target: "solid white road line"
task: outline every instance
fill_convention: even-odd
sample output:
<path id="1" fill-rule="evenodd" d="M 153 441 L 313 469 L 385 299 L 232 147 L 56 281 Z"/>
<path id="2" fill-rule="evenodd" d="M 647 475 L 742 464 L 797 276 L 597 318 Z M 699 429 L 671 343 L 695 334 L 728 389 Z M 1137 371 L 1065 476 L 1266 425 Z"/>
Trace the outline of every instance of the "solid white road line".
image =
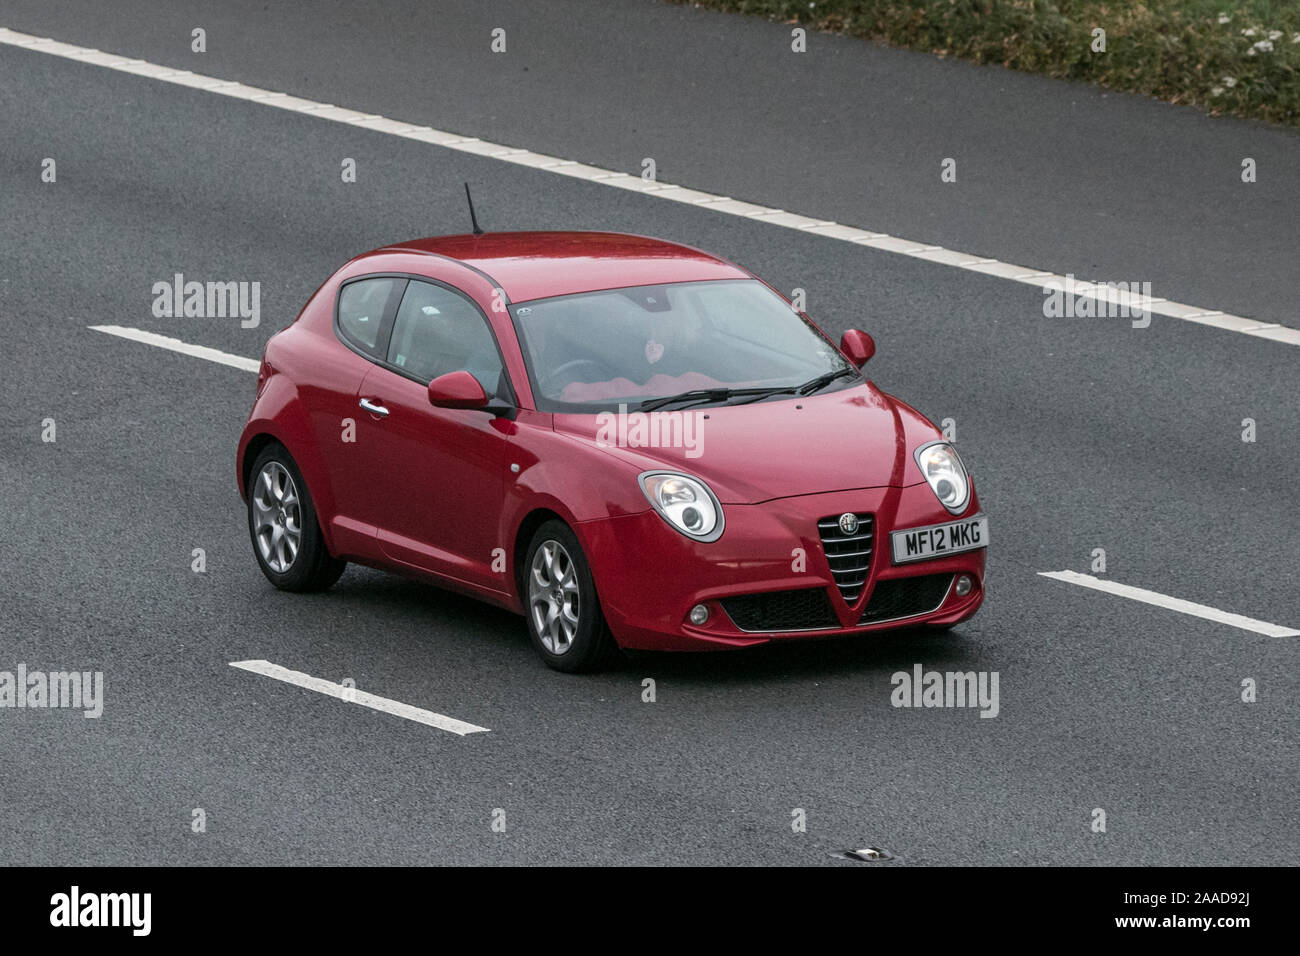
<path id="1" fill-rule="evenodd" d="M 653 196 L 954 267 L 1045 288 L 1070 286 L 1077 297 L 1091 298 L 1100 305 L 1139 305 L 1138 299 L 1131 294 L 1044 271 L 893 236 L 871 230 L 805 216 L 666 183 L 646 181 L 637 176 L 444 131 L 190 72 L 0 28 L 0 43 L 36 51 L 342 123 Z M 1146 306 L 1155 314 L 1294 345 L 1300 346 L 1300 329 L 1155 298 Z"/>
<path id="2" fill-rule="evenodd" d="M 288 669 L 264 660 L 250 660 L 237 662 L 231 662 L 230 666 L 318 692 L 351 703 L 400 717 L 463 736 L 472 733 L 489 732 L 488 728 L 475 725 L 436 713 Z"/>
<path id="3" fill-rule="evenodd" d="M 187 343 L 181 340 L 142 330 L 114 325 L 96 325 L 87 327 L 93 330 L 136 341 L 254 373 L 259 371 L 261 361 L 227 353 L 208 347 Z"/>
<path id="4" fill-rule="evenodd" d="M 1109 593 L 1272 637 L 1300 636 L 1300 630 L 1289 628 L 1164 595 L 1144 589 L 1126 585 L 1067 570 L 1055 572 L 1038 572 L 1041 576 Z"/>

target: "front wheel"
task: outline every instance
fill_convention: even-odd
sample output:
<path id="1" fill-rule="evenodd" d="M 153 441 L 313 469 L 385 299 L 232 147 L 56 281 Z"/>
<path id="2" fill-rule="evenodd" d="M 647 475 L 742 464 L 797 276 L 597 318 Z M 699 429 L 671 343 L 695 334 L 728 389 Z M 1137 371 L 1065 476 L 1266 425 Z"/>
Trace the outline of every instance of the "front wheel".
<path id="1" fill-rule="evenodd" d="M 616 644 L 603 617 L 590 568 L 576 536 L 569 527 L 560 521 L 552 520 L 541 526 L 534 535 L 527 551 L 523 592 L 528 629 L 536 652 L 549 667 L 567 673 L 594 669 L 614 658 Z"/>
<path id="2" fill-rule="evenodd" d="M 292 458 L 283 446 L 272 443 L 260 453 L 253 466 L 251 483 L 248 488 L 248 523 L 255 556 L 265 576 L 278 589 L 300 592 L 325 590 L 334 583 L 346 568 L 346 562 L 329 555 L 305 482 Z"/>

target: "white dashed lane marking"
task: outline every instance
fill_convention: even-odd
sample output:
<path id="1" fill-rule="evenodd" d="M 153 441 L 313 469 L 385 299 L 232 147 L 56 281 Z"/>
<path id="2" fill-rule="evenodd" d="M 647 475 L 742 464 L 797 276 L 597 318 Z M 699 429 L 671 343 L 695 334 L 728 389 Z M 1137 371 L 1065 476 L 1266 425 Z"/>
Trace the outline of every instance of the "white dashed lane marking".
<path id="1" fill-rule="evenodd" d="M 474 733 L 489 732 L 489 729 L 420 708 L 288 669 L 264 660 L 231 661 L 230 666 L 320 693 L 334 698 L 413 721 L 462 736 Z"/>
<path id="2" fill-rule="evenodd" d="M 223 352 L 209 347 L 187 343 L 182 340 L 147 331 L 114 325 L 96 325 L 87 327 L 93 330 L 135 341 L 254 373 L 259 371 L 261 361 Z"/>
<path id="3" fill-rule="evenodd" d="M 646 181 L 634 175 L 389 118 L 131 58 L 0 28 L 1 43 L 219 94 L 528 167 L 703 208 L 1043 288 L 1069 286 L 1077 297 L 1090 299 L 1112 316 L 1122 307 L 1143 306 L 1154 314 L 1293 345 L 1300 346 L 1300 329 L 1157 298 L 1144 303 L 1133 293 L 1078 280 L 1072 277 L 898 237 L 865 228 L 815 218 L 671 184 Z"/>
<path id="4" fill-rule="evenodd" d="M 1112 594 L 1271 637 L 1285 637 L 1300 636 L 1300 630 L 1290 628 L 1262 621 L 1143 589 L 1071 571 L 1039 572 L 1041 576 Z"/>

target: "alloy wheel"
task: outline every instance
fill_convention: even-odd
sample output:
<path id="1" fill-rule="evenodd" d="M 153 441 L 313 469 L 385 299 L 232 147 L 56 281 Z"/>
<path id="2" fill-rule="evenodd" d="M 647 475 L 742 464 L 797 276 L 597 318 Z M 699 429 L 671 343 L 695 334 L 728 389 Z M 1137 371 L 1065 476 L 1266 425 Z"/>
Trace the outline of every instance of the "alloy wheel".
<path id="1" fill-rule="evenodd" d="M 567 652 L 571 647 L 579 626 L 580 592 L 575 566 L 568 552 L 559 541 L 551 539 L 543 542 L 534 553 L 529 576 L 529 611 L 541 642 L 547 651 L 558 656 Z"/>
<path id="2" fill-rule="evenodd" d="M 268 461 L 257 477 L 252 496 L 255 539 L 263 561 L 276 573 L 285 574 L 292 566 L 300 549 L 302 538 L 302 516 L 300 500 L 293 478 L 282 464 L 276 461 Z"/>

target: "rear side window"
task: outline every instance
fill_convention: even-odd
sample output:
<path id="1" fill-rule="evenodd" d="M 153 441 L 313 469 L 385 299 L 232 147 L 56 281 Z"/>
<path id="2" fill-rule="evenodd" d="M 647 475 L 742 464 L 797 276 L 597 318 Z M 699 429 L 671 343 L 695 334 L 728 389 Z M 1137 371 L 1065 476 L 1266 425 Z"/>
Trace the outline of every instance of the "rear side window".
<path id="1" fill-rule="evenodd" d="M 412 279 L 407 287 L 393 325 L 387 357 L 388 364 L 425 383 L 448 372 L 465 370 L 475 376 L 489 396 L 497 390 L 502 368 L 493 336 L 478 309 L 464 297 L 440 286 Z"/>
<path id="2" fill-rule="evenodd" d="M 352 282 L 343 287 L 339 297 L 338 310 L 338 325 L 343 336 L 355 346 L 371 353 L 376 351 L 382 324 L 389 305 L 400 285 L 407 280 L 391 277 L 381 277 Z"/>

